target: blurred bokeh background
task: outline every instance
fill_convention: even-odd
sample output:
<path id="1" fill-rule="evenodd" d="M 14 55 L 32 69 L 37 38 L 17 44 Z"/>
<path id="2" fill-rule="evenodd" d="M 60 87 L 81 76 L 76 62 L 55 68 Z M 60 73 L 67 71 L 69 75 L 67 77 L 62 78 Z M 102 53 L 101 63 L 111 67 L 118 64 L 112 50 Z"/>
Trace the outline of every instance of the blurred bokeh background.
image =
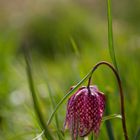
<path id="1" fill-rule="evenodd" d="M 34 112 L 31 94 L 28 87 L 28 83 L 26 73 L 26 67 L 21 47 L 22 47 L 24 41 L 28 43 L 29 50 L 32 57 L 32 67 L 36 90 L 37 91 L 41 107 L 46 123 L 53 110 L 48 92 L 51 92 L 56 104 L 68 91 L 70 87 L 80 81 L 98 61 L 105 60 L 111 62 L 111 61 L 108 49 L 107 32 L 107 14 L 106 1 L 100 0 L 27 0 L 11 0 L 0 0 L 0 140 L 13 140 L 17 139 L 22 140 L 30 140 L 42 132 Z M 128 131 L 130 140 L 134 138 L 137 131 L 140 127 L 140 112 L 139 108 L 140 104 L 140 72 L 140 0 L 129 1 L 131 0 L 116 1 L 112 1 L 114 40 L 115 51 L 123 86 L 125 97 L 126 115 Z M 120 113 L 119 95 L 115 79 L 111 71 L 106 68 L 102 67 L 94 74 L 93 83 L 97 85 L 100 90 L 108 94 L 107 102 L 110 102 L 110 113 Z M 123 134 L 121 126 L 121 122 L 118 118 L 111 121 L 113 130 L 116 140 L 123 140 Z M 58 113 L 60 128 L 63 129 L 63 124 L 65 116 L 65 112 L 66 104 L 63 104 Z M 104 123 L 101 128 L 99 139 L 103 140 L 107 140 L 108 137 Z M 50 128 L 57 140 L 56 127 L 53 121 Z M 66 132 L 66 139 L 69 139 L 69 133 Z M 45 138 L 43 137 L 38 140 Z"/>

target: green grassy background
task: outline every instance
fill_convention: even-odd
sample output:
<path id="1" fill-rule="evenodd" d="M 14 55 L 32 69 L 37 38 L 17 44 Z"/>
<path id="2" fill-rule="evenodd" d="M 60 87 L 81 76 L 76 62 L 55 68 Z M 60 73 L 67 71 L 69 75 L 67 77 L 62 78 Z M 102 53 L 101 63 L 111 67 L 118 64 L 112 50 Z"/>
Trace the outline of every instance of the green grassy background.
<path id="1" fill-rule="evenodd" d="M 105 60 L 111 62 L 111 61 L 108 49 L 107 32 L 106 1 L 78 1 L 74 2 L 71 0 L 63 2 L 49 1 L 42 0 L 38 1 L 15 1 L 11 2 L 4 0 L 6 1 L 0 1 L 0 7 L 1 11 L 0 16 L 0 95 L 0 140 L 13 140 L 17 139 L 22 140 L 30 140 L 42 132 L 41 130 L 33 108 L 32 98 L 29 90 L 25 67 L 26 67 L 21 47 L 23 42 L 27 42 L 29 47 L 30 53 L 32 57 L 32 65 L 34 81 L 40 104 L 46 123 L 53 110 L 49 94 L 50 90 L 56 104 L 57 104 L 64 95 L 69 91 L 70 87 L 74 85 L 83 78 L 98 61 Z M 139 0 L 129 1 L 124 0 L 123 2 L 113 1 L 113 20 L 114 42 L 116 57 L 123 85 L 125 97 L 126 117 L 128 132 L 130 140 L 134 139 L 136 133 L 140 126 L 140 114 L 139 107 L 140 93 L 140 76 L 139 72 L 140 68 L 140 30 L 139 26 L 140 20 L 140 4 Z M 92 83 L 97 85 L 100 90 L 107 94 L 108 94 L 107 103 L 110 102 L 110 113 L 120 113 L 119 95 L 116 81 L 111 71 L 104 67 L 103 67 L 94 73 Z M 111 121 L 113 130 L 116 140 L 123 140 L 123 135 L 121 126 L 121 122 L 118 118 Z M 62 130 L 66 111 L 66 103 L 61 106 L 57 114 L 60 127 Z M 102 124 L 99 139 L 104 140 L 108 140 L 105 124 Z M 56 128 L 54 120 L 49 127 L 55 138 L 58 139 L 56 132 Z M 71 139 L 67 130 L 65 134 L 65 139 Z M 72 44 L 71 39 L 73 39 L 77 46 L 76 50 Z M 47 82 L 50 88 L 48 89 Z"/>

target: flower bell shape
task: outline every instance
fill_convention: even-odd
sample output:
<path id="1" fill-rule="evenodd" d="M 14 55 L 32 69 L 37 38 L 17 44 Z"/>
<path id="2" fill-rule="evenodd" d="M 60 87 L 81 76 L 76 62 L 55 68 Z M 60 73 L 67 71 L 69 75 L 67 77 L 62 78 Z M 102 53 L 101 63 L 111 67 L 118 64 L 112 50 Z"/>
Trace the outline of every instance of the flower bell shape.
<path id="1" fill-rule="evenodd" d="M 64 127 L 70 129 L 71 135 L 72 135 L 72 139 L 75 140 L 78 136 L 83 137 L 87 135 L 88 135 L 92 130 L 97 137 L 99 132 L 101 122 L 105 107 L 105 95 L 101 92 L 100 92 L 96 86 L 89 86 L 88 88 L 84 86 L 80 88 L 79 88 L 77 92 L 70 97 L 67 104 L 67 112 Z"/>

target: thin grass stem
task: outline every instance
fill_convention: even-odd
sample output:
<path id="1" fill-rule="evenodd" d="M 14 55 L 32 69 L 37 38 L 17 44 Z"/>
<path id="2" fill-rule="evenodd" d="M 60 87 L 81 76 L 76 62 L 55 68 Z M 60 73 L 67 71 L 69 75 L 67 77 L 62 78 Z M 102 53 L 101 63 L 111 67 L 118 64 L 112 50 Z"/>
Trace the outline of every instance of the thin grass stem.
<path id="1" fill-rule="evenodd" d="M 56 112 L 55 117 L 55 121 L 57 132 L 57 133 L 59 140 L 63 140 L 64 138 L 60 135 L 63 135 L 59 133 L 61 133 L 60 130 L 58 119 L 58 116 Z M 52 95 L 52 91 L 48 82 L 48 80 L 46 80 L 48 90 L 49 94 L 49 95 L 53 109 L 54 111 L 55 107 L 55 103 Z M 47 79 L 47 78 L 46 77 L 46 79 Z"/>
<path id="2" fill-rule="evenodd" d="M 110 56 L 114 65 L 118 72 L 118 68 L 115 54 L 114 45 L 113 38 L 113 34 L 112 19 L 112 7 L 111 0 L 107 0 L 107 11 L 108 25 L 108 45 Z"/>
<path id="3" fill-rule="evenodd" d="M 30 58 L 28 53 L 27 50 L 24 50 L 24 56 L 26 64 L 26 69 L 28 80 L 29 86 L 32 96 L 34 108 L 37 116 L 40 123 L 40 125 L 42 129 L 43 131 L 44 129 L 44 134 L 47 139 L 49 140 L 53 140 L 53 138 L 50 132 L 49 131 L 48 127 L 47 127 L 43 118 L 43 116 L 40 108 L 39 105 L 37 98 L 37 96 L 35 91 L 33 78 L 32 73 L 30 62 L 30 61 L 29 57 Z"/>
<path id="4" fill-rule="evenodd" d="M 105 122 L 106 130 L 107 130 L 108 138 L 109 138 L 109 140 L 115 140 L 114 133 L 113 133 L 113 129 L 110 120 L 108 120 Z M 108 103 L 106 104 L 105 115 L 109 115 L 110 114 L 110 104 L 109 104 L 109 100 L 108 100 Z M 107 93 L 107 92 L 106 92 Z M 108 97 L 108 96 L 107 97 Z M 107 98 L 108 99 L 108 98 Z"/>

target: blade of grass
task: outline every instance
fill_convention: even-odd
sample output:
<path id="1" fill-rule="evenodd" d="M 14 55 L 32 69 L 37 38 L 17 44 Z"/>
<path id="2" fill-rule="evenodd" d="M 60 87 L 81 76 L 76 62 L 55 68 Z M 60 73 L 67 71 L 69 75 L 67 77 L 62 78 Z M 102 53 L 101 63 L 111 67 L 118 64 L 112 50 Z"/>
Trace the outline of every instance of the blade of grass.
<path id="1" fill-rule="evenodd" d="M 113 39 L 113 35 L 112 20 L 112 9 L 111 0 L 107 0 L 107 10 L 108 24 L 108 44 L 110 56 L 114 65 L 117 70 L 118 70 L 117 62 L 116 59 L 114 47 Z"/>
<path id="2" fill-rule="evenodd" d="M 53 94 L 49 84 L 48 82 L 48 78 L 46 76 L 46 82 L 49 94 L 49 95 L 53 109 L 54 110 L 56 105 L 55 104 L 54 100 L 52 96 L 52 94 Z M 60 127 L 59 126 L 57 112 L 55 115 L 55 121 L 57 132 L 57 133 L 59 140 L 64 140 L 64 139 L 60 131 Z"/>
<path id="3" fill-rule="evenodd" d="M 73 38 L 71 36 L 70 41 L 71 43 L 74 51 L 77 57 L 81 56 L 80 55 L 77 44 L 75 42 Z"/>
<path id="4" fill-rule="evenodd" d="M 108 45 L 110 56 L 115 67 L 118 72 L 119 73 L 116 59 L 114 47 L 113 37 L 113 33 L 112 20 L 112 5 L 111 0 L 107 0 L 107 10 L 108 24 Z M 109 139 L 111 140 L 115 140 L 115 138 L 113 132 L 112 126 L 110 122 L 111 121 L 107 121 L 106 123 L 106 127 Z M 108 104 L 106 108 L 107 114 L 107 115 L 110 114 L 109 106 Z"/>
<path id="5" fill-rule="evenodd" d="M 103 121 L 107 121 L 111 119 L 117 119 L 115 118 L 122 119 L 122 116 L 119 114 L 114 114 L 107 116 L 103 117 L 102 121 L 105 122 Z"/>
<path id="6" fill-rule="evenodd" d="M 41 133 L 31 140 L 38 140 L 41 136 L 42 138 L 43 133 L 44 135 L 44 129 Z"/>
<path id="7" fill-rule="evenodd" d="M 32 96 L 34 107 L 36 114 L 40 123 L 40 125 L 42 129 L 43 130 L 44 130 L 45 137 L 49 140 L 53 140 L 53 138 L 47 127 L 43 118 L 43 116 L 41 112 L 37 98 L 35 91 L 34 84 L 33 80 L 31 67 L 29 59 L 30 58 L 27 50 L 24 48 L 24 54 L 26 65 L 26 69 L 28 80 L 29 86 Z"/>
<path id="8" fill-rule="evenodd" d="M 110 121 L 109 120 L 105 122 L 105 124 L 108 136 L 110 140 L 115 140 L 115 139 L 112 126 Z M 108 101 L 107 105 L 106 103 L 105 115 L 107 115 L 107 117 L 110 113 L 110 107 L 109 100 Z M 106 95 L 106 98 L 110 99 L 108 97 L 108 95 Z M 107 93 L 107 91 L 105 92 Z"/>

